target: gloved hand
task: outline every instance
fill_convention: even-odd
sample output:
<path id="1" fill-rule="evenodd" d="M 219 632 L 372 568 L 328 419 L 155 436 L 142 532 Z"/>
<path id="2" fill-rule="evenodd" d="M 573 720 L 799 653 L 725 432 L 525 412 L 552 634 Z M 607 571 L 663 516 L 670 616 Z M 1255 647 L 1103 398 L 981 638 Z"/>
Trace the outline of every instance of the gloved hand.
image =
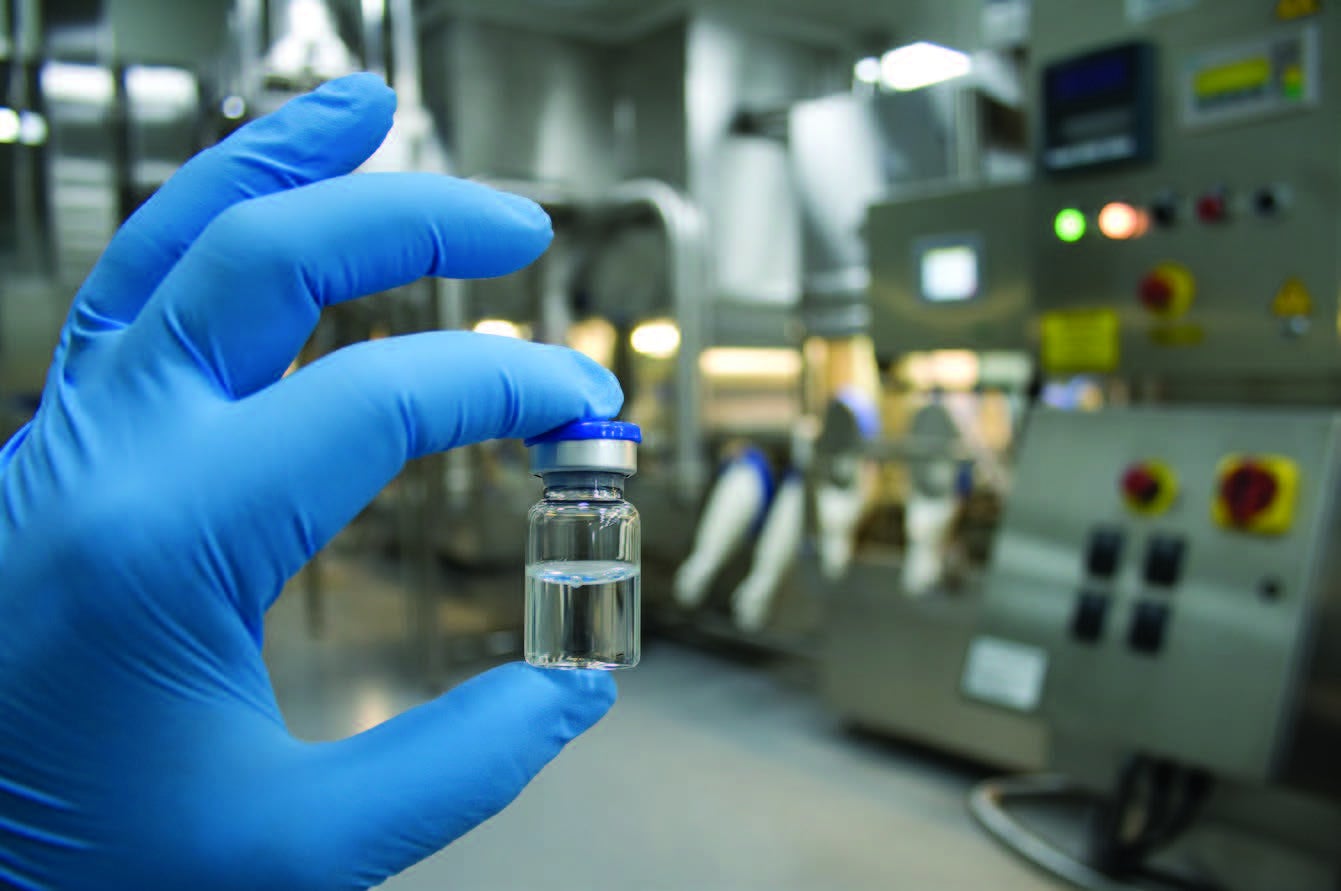
<path id="1" fill-rule="evenodd" d="M 603 716 L 615 698 L 608 675 L 504 666 L 352 739 L 319 745 L 295 740 L 286 730 L 260 655 L 263 615 L 288 579 L 413 457 L 488 438 L 529 436 L 582 416 L 610 417 L 623 399 L 612 376 L 571 350 L 467 333 L 434 332 L 355 345 L 280 379 L 314 326 L 322 306 L 432 275 L 477 277 L 503 275 L 536 259 L 552 237 L 547 215 L 526 200 L 446 177 L 403 174 L 347 175 L 379 145 L 390 125 L 395 96 L 375 77 L 354 75 L 299 99 L 192 160 L 122 228 L 75 300 L 34 421 L 0 451 L 0 884 L 23 889 L 343 889 L 370 887 L 438 849 L 504 807 L 563 745 Z"/>

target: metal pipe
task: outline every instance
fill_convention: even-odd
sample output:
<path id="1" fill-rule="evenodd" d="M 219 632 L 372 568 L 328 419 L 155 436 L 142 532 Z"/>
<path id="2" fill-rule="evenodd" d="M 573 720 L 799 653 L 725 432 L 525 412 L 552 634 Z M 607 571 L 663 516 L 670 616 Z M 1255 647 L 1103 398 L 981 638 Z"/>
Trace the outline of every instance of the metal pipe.
<path id="1" fill-rule="evenodd" d="M 10 274 L 31 275 L 47 275 L 50 271 L 49 220 L 43 212 L 40 193 L 47 183 L 38 148 L 19 147 L 13 154 L 14 160 L 11 174 L 15 199 L 16 247 Z M 10 24 L 12 36 L 8 91 L 2 102 L 15 109 L 29 109 L 35 92 L 29 73 L 39 67 L 31 64 L 40 58 L 40 4 L 35 0 L 22 0 L 14 6 L 14 19 Z M 46 112 L 39 104 L 38 111 Z"/>
<path id="2" fill-rule="evenodd" d="M 670 262 L 670 284 L 672 308 L 682 333 L 676 369 L 676 404 L 675 473 L 682 496 L 691 500 L 696 498 L 705 482 L 706 469 L 701 450 L 701 400 L 698 359 L 706 344 L 705 306 L 708 296 L 708 276 L 705 228 L 701 212 L 695 203 L 681 192 L 663 181 L 640 178 L 620 184 L 610 192 L 606 202 L 621 207 L 645 207 L 655 214 L 666 235 Z"/>
<path id="3" fill-rule="evenodd" d="M 1005 846 L 1041 869 L 1087 891 L 1138 891 L 1137 886 L 1115 881 L 1057 848 L 1053 844 L 1025 827 L 1005 810 L 1005 802 L 1012 799 L 1052 799 L 1075 795 L 1077 790 L 1066 778 L 1051 774 L 991 780 L 981 783 L 972 790 L 969 801 L 970 813 L 985 830 Z"/>
<path id="4" fill-rule="evenodd" d="M 234 8 L 235 16 L 234 23 L 237 46 L 239 70 L 235 73 L 239 81 L 233 87 L 250 101 L 260 93 L 263 85 L 262 44 L 265 27 L 262 22 L 261 0 L 236 0 Z"/>
<path id="5" fill-rule="evenodd" d="M 676 427 L 674 469 L 679 496 L 693 503 L 706 483 L 706 464 L 701 449 L 702 430 L 699 355 L 706 346 L 707 325 L 704 311 L 710 290 L 705 229 L 702 213 L 692 199 L 673 186 L 661 180 L 639 179 L 623 182 L 593 200 L 585 200 L 572 191 L 549 184 L 489 178 L 489 185 L 529 197 L 552 208 L 614 212 L 644 209 L 652 212 L 666 236 L 669 257 L 671 308 L 682 333 L 676 368 Z"/>
<path id="6" fill-rule="evenodd" d="M 415 13 L 413 0 L 389 0 L 385 8 L 390 20 L 389 24 L 394 68 L 392 74 L 392 83 L 397 91 L 399 108 L 419 109 L 422 105 L 422 97 L 420 89 L 420 72 Z"/>
<path id="7" fill-rule="evenodd" d="M 385 0 L 361 0 L 360 6 L 362 30 L 362 60 L 364 69 L 380 75 L 386 80 L 389 76 L 384 49 L 384 34 L 387 16 Z"/>
<path id="8" fill-rule="evenodd" d="M 951 86 L 953 90 L 953 137 L 950 147 L 949 167 L 953 178 L 962 182 L 975 182 L 982 176 L 982 154 L 979 99 L 977 89 L 956 84 Z"/>

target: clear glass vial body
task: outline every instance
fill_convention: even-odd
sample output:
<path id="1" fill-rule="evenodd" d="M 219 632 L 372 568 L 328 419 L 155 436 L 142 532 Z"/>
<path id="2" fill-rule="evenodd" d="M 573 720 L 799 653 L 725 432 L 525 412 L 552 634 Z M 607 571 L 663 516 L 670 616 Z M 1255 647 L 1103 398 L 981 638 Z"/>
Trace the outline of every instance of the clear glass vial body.
<path id="1" fill-rule="evenodd" d="M 633 667 L 640 658 L 640 519 L 634 506 L 622 498 L 626 477 L 618 472 L 554 471 L 543 474 L 544 496 L 530 511 L 526 566 L 525 661 L 539 667 L 613 669 Z"/>

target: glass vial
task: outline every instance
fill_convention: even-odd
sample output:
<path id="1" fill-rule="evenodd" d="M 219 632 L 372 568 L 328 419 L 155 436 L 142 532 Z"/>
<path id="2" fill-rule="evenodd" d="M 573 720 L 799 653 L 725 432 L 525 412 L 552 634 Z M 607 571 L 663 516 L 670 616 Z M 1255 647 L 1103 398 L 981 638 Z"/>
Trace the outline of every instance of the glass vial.
<path id="1" fill-rule="evenodd" d="M 544 496 L 530 511 L 526 562 L 525 659 L 532 665 L 549 668 L 615 669 L 636 666 L 640 655 L 640 519 L 634 506 L 623 499 L 626 480 L 636 471 L 636 446 L 642 434 L 634 423 L 581 420 L 529 440 L 532 472 L 543 480 Z"/>

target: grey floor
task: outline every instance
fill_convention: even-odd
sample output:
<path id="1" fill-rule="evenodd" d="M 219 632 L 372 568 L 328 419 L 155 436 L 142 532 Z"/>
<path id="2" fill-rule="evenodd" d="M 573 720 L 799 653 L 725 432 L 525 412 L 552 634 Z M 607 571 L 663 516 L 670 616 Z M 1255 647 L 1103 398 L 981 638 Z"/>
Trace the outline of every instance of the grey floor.
<path id="1" fill-rule="evenodd" d="M 828 716 L 814 696 L 768 670 L 670 644 L 651 642 L 638 669 L 620 674 L 620 700 L 609 716 L 547 769 L 509 809 L 436 856 L 383 886 L 393 891 L 538 889 L 550 887 L 738 891 L 937 889 L 941 891 L 1028 891 L 1060 888 L 1014 860 L 982 835 L 964 812 L 964 794 L 979 775 L 965 765 L 847 733 Z M 432 694 L 407 653 L 404 597 L 374 574 L 345 566 L 328 590 L 326 630 L 318 639 L 308 633 L 301 594 L 290 591 L 271 612 L 266 653 L 281 703 L 294 733 L 312 739 L 340 737 L 367 728 Z M 571 813 L 575 818 L 554 823 L 554 813 Z"/>

